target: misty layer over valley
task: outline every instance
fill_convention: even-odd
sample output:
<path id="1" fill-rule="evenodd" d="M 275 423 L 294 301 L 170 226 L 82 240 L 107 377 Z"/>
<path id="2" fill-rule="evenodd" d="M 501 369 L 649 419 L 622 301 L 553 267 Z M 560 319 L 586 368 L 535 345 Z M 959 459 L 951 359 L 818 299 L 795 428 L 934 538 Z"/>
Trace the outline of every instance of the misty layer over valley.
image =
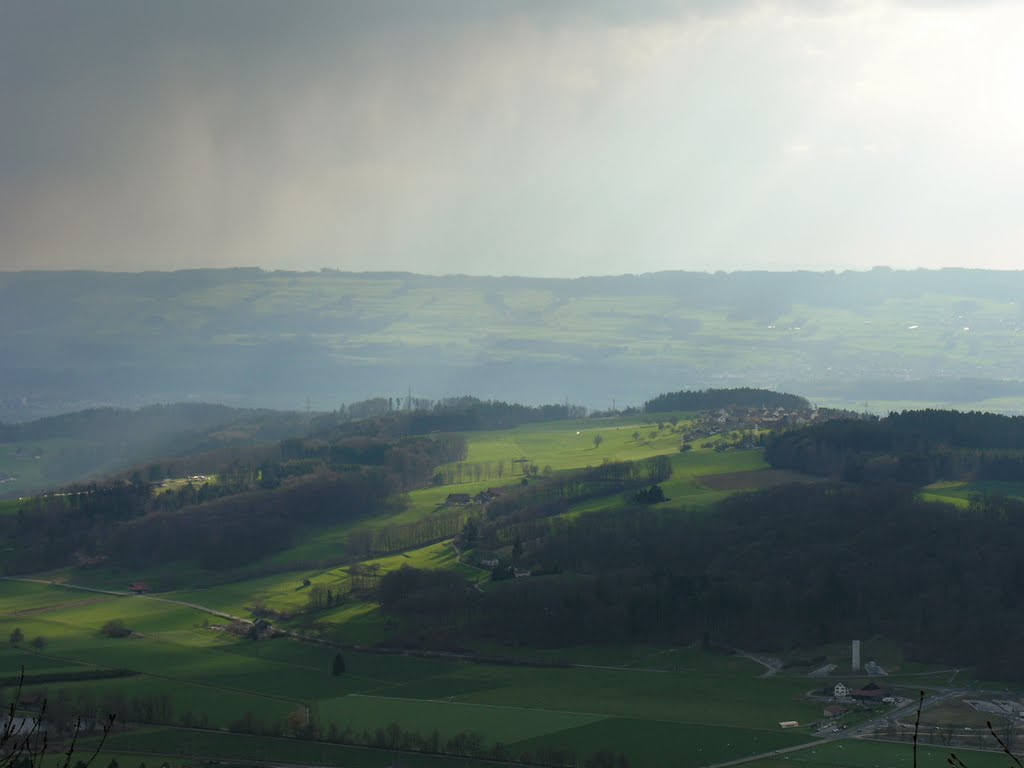
<path id="1" fill-rule="evenodd" d="M 668 273 L 575 279 L 435 277 L 406 274 L 297 273 L 236 269 L 130 274 L 94 273 L 0 273 L 0 319 L 6 331 L 0 339 L 0 421 L 13 422 L 100 405 L 131 406 L 183 401 L 224 403 L 232 406 L 325 411 L 375 396 L 439 398 L 469 393 L 482 398 L 537 404 L 564 400 L 598 409 L 642 403 L 652 392 L 713 386 L 762 386 L 794 391 L 818 403 L 883 412 L 908 405 L 953 405 L 1015 412 L 1024 389 L 1024 355 L 1020 354 L 1024 273 L 961 270 L 822 273 Z"/>

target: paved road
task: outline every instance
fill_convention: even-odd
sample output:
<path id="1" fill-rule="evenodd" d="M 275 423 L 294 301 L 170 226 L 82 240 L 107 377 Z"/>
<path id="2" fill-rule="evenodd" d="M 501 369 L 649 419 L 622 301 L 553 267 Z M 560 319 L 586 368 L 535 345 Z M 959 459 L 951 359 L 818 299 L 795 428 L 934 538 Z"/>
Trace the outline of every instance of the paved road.
<path id="1" fill-rule="evenodd" d="M 723 762 L 705 765 L 700 768 L 724 768 L 753 762 L 777 756 L 800 751 L 824 745 L 829 742 L 820 739 L 808 743 L 786 748 L 780 749 Z"/>
<path id="2" fill-rule="evenodd" d="M 910 714 L 916 714 L 918 701 L 913 702 L 898 708 L 888 710 L 882 715 L 856 727 L 834 732 L 830 731 L 820 734 L 816 740 L 808 743 L 723 762 L 702 766 L 702 768 L 724 768 L 750 763 L 780 755 L 796 752 L 824 745 L 833 741 L 865 736 L 891 719 Z M 930 708 L 951 697 L 964 693 L 964 690 L 948 690 L 938 695 L 925 699 L 921 709 Z"/>
<path id="3" fill-rule="evenodd" d="M 883 714 L 858 726 L 832 734 L 836 738 L 847 738 L 866 735 L 872 732 L 890 720 L 897 720 L 901 717 L 912 715 L 916 718 L 918 702 L 912 700 L 909 704 L 888 710 Z M 949 689 L 935 696 L 926 697 L 922 705 L 922 710 L 930 708 L 952 697 L 965 693 L 967 691 L 960 689 Z"/>
<path id="4" fill-rule="evenodd" d="M 783 664 L 782 660 L 774 657 L 763 655 L 754 654 L 738 649 L 733 649 L 736 654 L 752 661 L 764 667 L 765 671 L 760 677 L 770 677 L 775 675 L 783 669 Z"/>

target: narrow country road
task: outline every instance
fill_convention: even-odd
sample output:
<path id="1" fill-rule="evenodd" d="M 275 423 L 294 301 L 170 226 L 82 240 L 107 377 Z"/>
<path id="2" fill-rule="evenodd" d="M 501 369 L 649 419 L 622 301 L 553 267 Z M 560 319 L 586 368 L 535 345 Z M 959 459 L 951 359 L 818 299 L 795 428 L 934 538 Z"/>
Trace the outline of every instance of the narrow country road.
<path id="1" fill-rule="evenodd" d="M 828 743 L 826 740 L 815 740 L 808 743 L 780 749 L 723 762 L 701 766 L 701 768 L 724 768 L 754 762 L 775 756 L 801 751 L 811 748 L 822 746 Z"/>
<path id="2" fill-rule="evenodd" d="M 0 577 L 4 580 L 39 584 L 125 598 L 134 598 L 158 601 L 190 608 L 221 618 L 233 621 L 250 621 L 237 616 L 198 604 L 161 597 L 154 595 L 137 595 L 127 591 L 108 590 L 48 580 L 13 577 Z"/>
<path id="3" fill-rule="evenodd" d="M 773 657 L 749 653 L 740 649 L 733 649 L 736 654 L 752 661 L 764 667 L 765 671 L 760 677 L 770 677 L 775 675 L 783 668 L 783 663 L 780 659 Z"/>

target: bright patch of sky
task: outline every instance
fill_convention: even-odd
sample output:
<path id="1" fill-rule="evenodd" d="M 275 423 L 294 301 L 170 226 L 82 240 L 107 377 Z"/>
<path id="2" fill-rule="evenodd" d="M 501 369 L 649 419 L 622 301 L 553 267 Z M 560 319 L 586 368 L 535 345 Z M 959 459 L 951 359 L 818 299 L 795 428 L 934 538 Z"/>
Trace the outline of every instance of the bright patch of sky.
<path id="1" fill-rule="evenodd" d="M 1024 239 L 1024 155 L 1018 149 L 1024 126 L 1023 4 L 1010 2 L 609 2 L 446 0 L 317 3 L 100 1 L 84 4 L 34 0 L 0 4 L 0 268 L 164 269 L 252 265 L 275 269 L 407 270 L 416 272 L 568 276 L 665 270 L 810 269 L 969 266 L 1016 269 Z"/>

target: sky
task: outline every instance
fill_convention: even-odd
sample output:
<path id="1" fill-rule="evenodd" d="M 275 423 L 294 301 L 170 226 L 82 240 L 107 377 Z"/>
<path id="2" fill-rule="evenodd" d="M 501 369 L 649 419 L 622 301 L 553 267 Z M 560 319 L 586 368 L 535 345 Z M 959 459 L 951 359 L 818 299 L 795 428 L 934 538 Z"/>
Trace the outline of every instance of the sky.
<path id="1" fill-rule="evenodd" d="M 957 266 L 1014 269 L 1024 266 L 1024 98 L 1024 3 L 975 0 L 371 0 L 165 0 L 4 0 L 0 5 L 0 269 L 165 270 L 204 267 L 568 276 L 683 270 L 930 268 Z"/>

